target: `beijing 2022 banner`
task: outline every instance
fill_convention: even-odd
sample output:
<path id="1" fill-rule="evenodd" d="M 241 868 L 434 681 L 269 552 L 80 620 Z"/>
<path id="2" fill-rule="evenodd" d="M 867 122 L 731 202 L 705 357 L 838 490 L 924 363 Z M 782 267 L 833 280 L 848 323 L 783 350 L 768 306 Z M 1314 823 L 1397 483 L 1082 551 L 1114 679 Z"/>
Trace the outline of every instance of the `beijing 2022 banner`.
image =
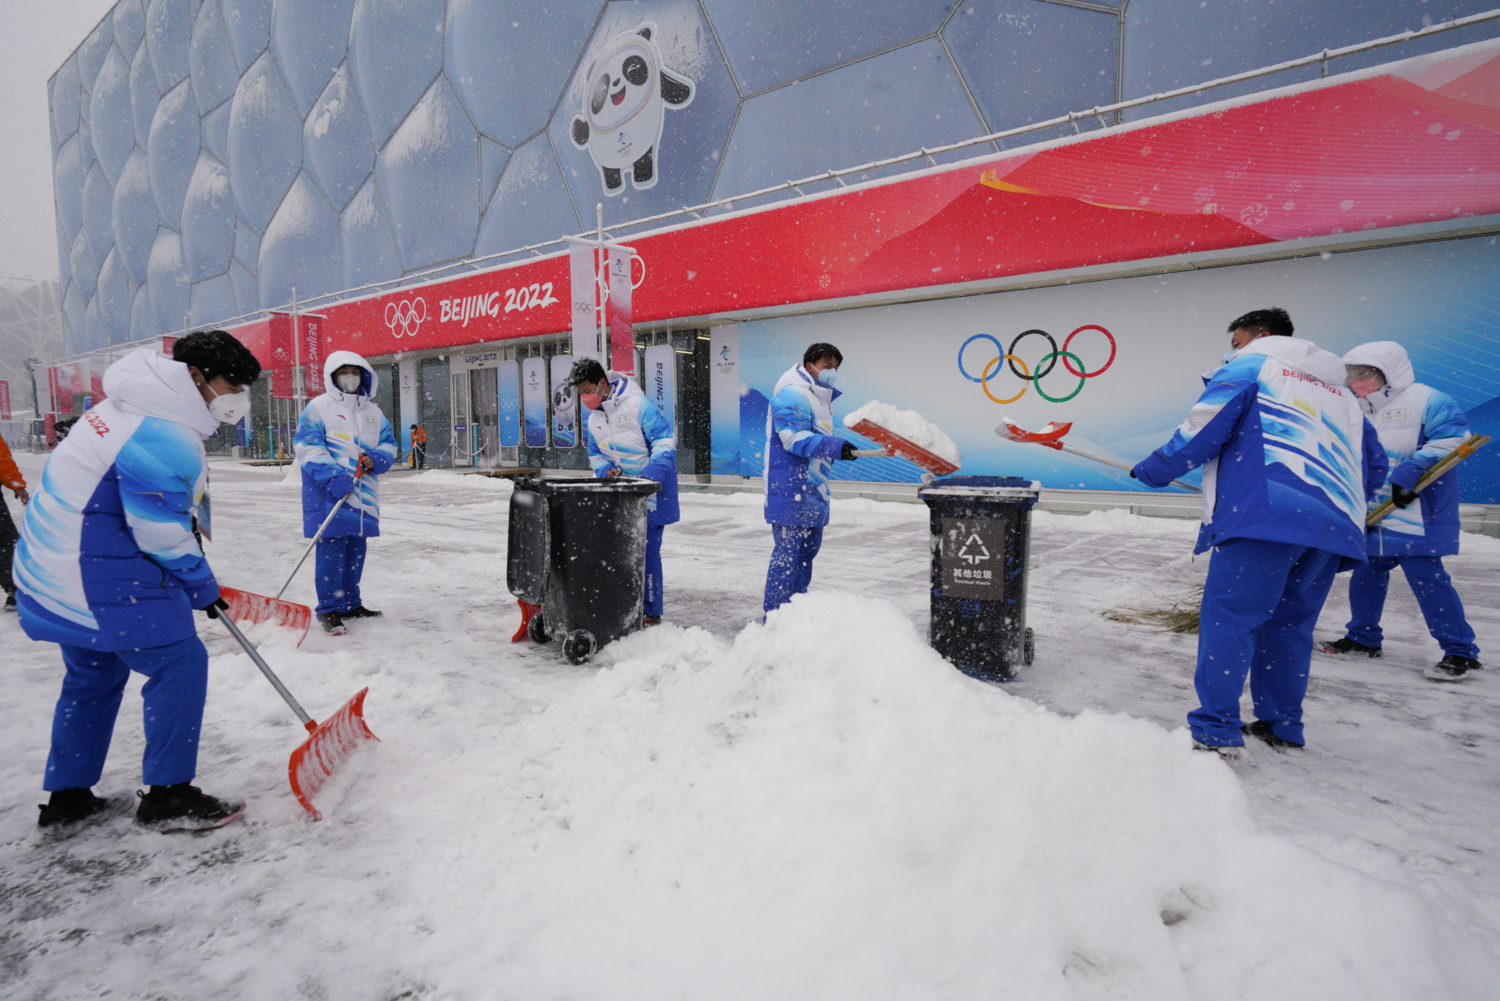
<path id="1" fill-rule="evenodd" d="M 1024 476 L 1052 488 L 1145 489 L 1125 472 L 1040 446 L 1003 440 L 993 431 L 1004 417 L 1033 432 L 1052 422 L 1073 424 L 1066 442 L 1134 464 L 1167 441 L 1230 346 L 1227 324 L 1248 310 L 1279 305 L 1290 311 L 1297 333 L 1340 355 L 1365 342 L 1392 339 L 1408 349 L 1418 380 L 1451 395 L 1468 414 L 1473 432 L 1500 437 L 1500 348 L 1493 303 L 1500 300 L 1500 245 L 1486 237 L 1263 263 L 744 323 L 738 326 L 742 384 L 738 428 L 714 422 L 715 455 L 737 434 L 740 475 L 759 476 L 763 470 L 767 400 L 778 379 L 814 341 L 833 342 L 844 354 L 834 412 L 840 434 L 866 444 L 842 426 L 841 417 L 873 399 L 920 413 L 951 436 L 962 452 L 962 474 Z M 1463 498 L 1470 503 L 1500 503 L 1500 449 L 1484 449 L 1463 464 Z M 896 482 L 917 482 L 920 470 L 903 460 L 876 458 L 834 464 L 833 478 Z"/>

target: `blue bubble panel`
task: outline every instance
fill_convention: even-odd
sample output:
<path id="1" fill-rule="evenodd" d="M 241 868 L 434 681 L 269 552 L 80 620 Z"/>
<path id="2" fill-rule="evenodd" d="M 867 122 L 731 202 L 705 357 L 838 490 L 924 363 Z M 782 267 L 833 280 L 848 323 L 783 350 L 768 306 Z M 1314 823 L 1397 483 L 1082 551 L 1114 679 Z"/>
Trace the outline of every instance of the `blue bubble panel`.
<path id="1" fill-rule="evenodd" d="M 193 29 L 189 58 L 192 84 L 199 109 L 202 113 L 214 108 L 233 95 L 240 75 L 238 68 L 234 63 L 233 54 L 218 0 L 204 0 Z"/>
<path id="2" fill-rule="evenodd" d="M 301 173 L 296 179 L 266 230 L 261 243 L 257 269 L 260 308 L 278 308 L 290 303 L 295 288 L 299 302 L 340 290 L 339 219 L 307 174 Z"/>
<path id="3" fill-rule="evenodd" d="M 303 129 L 304 160 L 307 169 L 336 207 L 344 206 L 369 176 L 375 157 L 358 94 L 352 80 L 348 62 L 340 66 L 310 111 Z"/>
<path id="4" fill-rule="evenodd" d="M 79 153 L 84 171 L 91 170 L 96 160 L 95 152 L 92 141 L 92 131 L 87 121 L 81 121 L 79 127 L 77 135 L 80 140 Z"/>
<path id="5" fill-rule="evenodd" d="M 116 182 L 135 143 L 130 76 L 130 66 L 116 49 L 111 48 L 95 84 L 90 103 L 90 115 L 92 139 L 97 159 L 111 183 Z"/>
<path id="6" fill-rule="evenodd" d="M 393 280 L 402 276 L 401 262 L 395 245 L 389 220 L 376 180 L 372 177 L 360 189 L 343 212 L 340 220 L 343 288 L 351 289 L 372 283 Z"/>
<path id="7" fill-rule="evenodd" d="M 216 158 L 225 164 L 229 162 L 228 140 L 232 102 L 225 102 L 202 118 L 202 145 Z"/>
<path id="8" fill-rule="evenodd" d="M 97 24 L 77 50 L 79 65 L 80 81 L 85 89 L 92 90 L 94 82 L 102 68 L 112 47 L 113 35 L 113 26 L 112 19 L 106 16 Z"/>
<path id="9" fill-rule="evenodd" d="M 271 56 L 266 52 L 240 80 L 231 110 L 228 146 L 232 188 L 240 215 L 255 229 L 263 231 L 301 167 L 301 120 Z"/>
<path id="10" fill-rule="evenodd" d="M 88 172 L 81 151 L 83 140 L 75 131 L 74 135 L 66 141 L 56 155 L 54 163 L 54 189 L 58 213 L 67 242 L 71 243 L 78 234 L 82 224 L 83 208 L 83 190 Z"/>
<path id="11" fill-rule="evenodd" d="M 53 77 L 51 85 L 52 118 L 54 142 L 62 143 L 75 133 L 79 124 L 81 102 L 79 73 L 76 56 L 69 58 Z"/>
<path id="12" fill-rule="evenodd" d="M 189 325 L 195 329 L 207 327 L 221 327 L 240 314 L 230 276 L 226 274 L 194 284 L 192 288 L 188 313 Z"/>
<path id="13" fill-rule="evenodd" d="M 198 282 L 227 272 L 234 246 L 236 221 L 227 168 L 206 154 L 201 154 L 194 170 L 184 202 L 182 221 L 182 243 L 189 279 Z"/>
<path id="14" fill-rule="evenodd" d="M 75 283 L 68 291 L 62 302 L 64 318 L 68 326 L 65 348 L 66 354 L 75 354 L 90 349 L 87 340 L 88 332 L 87 315 L 87 297 Z"/>
<path id="15" fill-rule="evenodd" d="M 105 261 L 100 273 L 91 307 L 97 304 L 99 318 L 90 320 L 91 332 L 98 323 L 98 331 L 108 344 L 129 340 L 131 307 L 134 299 L 135 289 L 117 253 L 111 250 Z"/>
<path id="16" fill-rule="evenodd" d="M 149 131 L 160 99 L 160 95 L 147 48 L 143 45 L 138 51 L 132 64 L 130 76 L 130 88 L 135 141 L 143 149 L 149 141 Z"/>
<path id="17" fill-rule="evenodd" d="M 151 188 L 147 155 L 138 147 L 130 156 L 115 188 L 111 214 L 115 240 L 115 248 L 133 283 L 143 286 L 146 282 L 148 265 L 159 224 L 155 200 Z"/>
<path id="18" fill-rule="evenodd" d="M 380 0 L 356 0 L 349 37 L 349 59 L 369 123 L 369 131 L 376 147 L 381 147 L 431 83 L 442 66 L 444 0 L 406 0 L 402 3 L 391 3 Z"/>
<path id="19" fill-rule="evenodd" d="M 260 236 L 248 227 L 243 221 L 236 219 L 234 256 L 248 268 L 252 269 L 258 266 L 258 262 L 260 246 Z"/>
<path id="20" fill-rule="evenodd" d="M 137 340 L 162 333 L 156 327 L 150 311 L 150 303 L 148 289 L 143 285 L 137 289 L 132 305 L 130 315 L 130 340 Z"/>
<path id="21" fill-rule="evenodd" d="M 183 203 L 200 148 L 199 120 L 190 85 L 185 80 L 163 97 L 155 115 L 148 141 L 147 150 L 152 188 L 160 217 L 165 225 L 174 229 L 180 229 Z"/>
<path id="22" fill-rule="evenodd" d="M 749 94 L 931 34 L 940 26 L 954 4 L 949 0 L 887 0 L 879 5 L 878 14 L 861 0 L 826 0 L 812 5 L 802 0 L 758 0 L 749 4 L 732 0 L 704 0 L 704 5 L 744 93 Z"/>
<path id="23" fill-rule="evenodd" d="M 1000 131 L 1115 102 L 1118 20 L 1114 14 L 1028 0 L 979 0 L 965 4 L 944 30 L 944 38 L 991 131 Z M 1021 136 L 1011 142 L 1015 146 L 1038 141 L 1040 136 Z"/>
<path id="24" fill-rule="evenodd" d="M 269 42 L 272 0 L 221 0 L 225 24 L 231 43 L 237 68 L 241 74 L 247 70 L 266 48 Z"/>
<path id="25" fill-rule="evenodd" d="M 598 0 L 570 0 L 539 5 L 523 0 L 450 0 L 447 13 L 446 72 L 481 131 L 513 147 L 543 128 L 600 12 Z"/>
<path id="26" fill-rule="evenodd" d="M 346 56 L 354 0 L 281 0 L 272 7 L 271 48 L 286 77 L 300 117 L 305 117 L 337 67 Z"/>
<path id="27" fill-rule="evenodd" d="M 229 277 L 233 286 L 236 300 L 240 310 L 247 313 L 253 311 L 258 308 L 258 299 L 257 280 L 254 274 L 237 260 L 231 263 Z"/>
<path id="28" fill-rule="evenodd" d="M 55 241 L 58 251 L 59 283 L 59 295 L 65 294 L 71 280 L 71 243 L 63 236 L 63 225 L 55 210 L 54 214 L 55 228 L 57 237 Z"/>
<path id="29" fill-rule="evenodd" d="M 511 153 L 510 149 L 481 135 L 480 140 L 481 166 L 481 178 L 480 199 L 482 205 L 487 204 L 493 194 L 496 185 L 505 168 Z"/>
<path id="30" fill-rule="evenodd" d="M 195 6 L 183 0 L 150 0 L 146 13 L 145 41 L 157 79 L 158 90 L 165 94 L 189 75 L 188 62 Z"/>
<path id="31" fill-rule="evenodd" d="M 143 38 L 145 22 L 144 15 L 144 8 L 140 0 L 121 0 L 114 7 L 112 18 L 114 43 L 127 61 L 133 60 Z"/>
<path id="32" fill-rule="evenodd" d="M 99 263 L 90 250 L 85 236 L 81 231 L 73 242 L 70 254 L 70 268 L 73 278 L 73 287 L 80 289 L 85 296 L 92 296 L 96 285 Z"/>
<path id="33" fill-rule="evenodd" d="M 484 217 L 475 251 L 476 257 L 494 254 L 576 233 L 582 228 L 567 196 L 566 185 L 545 136 L 539 136 L 514 152 Z"/>
<path id="34" fill-rule="evenodd" d="M 376 169 L 388 206 L 405 269 L 410 270 L 471 254 L 477 230 L 479 174 L 477 134 L 448 82 L 441 77 L 420 101 L 377 158 Z"/>
<path id="35" fill-rule="evenodd" d="M 100 165 L 96 164 L 90 172 L 84 188 L 82 233 L 87 239 L 94 258 L 101 263 L 114 244 L 112 217 L 113 191 Z"/>
<path id="36" fill-rule="evenodd" d="M 190 283 L 187 276 L 179 235 L 167 229 L 159 229 L 148 265 L 148 287 L 151 321 L 159 333 L 183 328 L 190 303 Z"/>

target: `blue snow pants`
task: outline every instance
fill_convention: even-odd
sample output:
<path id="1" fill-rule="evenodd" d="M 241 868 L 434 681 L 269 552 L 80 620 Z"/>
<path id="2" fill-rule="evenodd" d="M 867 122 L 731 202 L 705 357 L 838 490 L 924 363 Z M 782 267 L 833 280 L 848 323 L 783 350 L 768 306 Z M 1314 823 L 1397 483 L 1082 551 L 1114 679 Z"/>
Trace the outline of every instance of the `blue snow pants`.
<path id="1" fill-rule="evenodd" d="M 43 787 L 46 791 L 93 787 L 101 777 L 126 682 L 132 669 L 148 678 L 142 690 L 146 743 L 141 776 L 148 785 L 174 785 L 194 779 L 207 683 L 208 654 L 196 635 L 161 647 L 106 652 L 60 644 L 67 671 L 54 715 L 51 743 Z"/>
<path id="2" fill-rule="evenodd" d="M 319 539 L 316 549 L 316 585 L 318 600 L 315 612 L 319 616 L 332 612 L 345 613 L 362 605 L 359 586 L 366 557 L 367 541 L 361 535 Z"/>
<path id="3" fill-rule="evenodd" d="M 661 549 L 665 525 L 647 527 L 647 544 L 645 562 L 644 615 L 661 617 L 663 608 Z"/>
<path id="4" fill-rule="evenodd" d="M 1187 716 L 1194 739 L 1214 747 L 1244 744 L 1238 703 L 1248 674 L 1256 718 L 1270 723 L 1276 737 L 1303 744 L 1302 703 L 1307 689 L 1314 627 L 1334 580 L 1341 557 L 1334 553 L 1301 545 L 1240 538 L 1221 543 L 1212 553 L 1200 617 L 1199 644 L 1195 683 L 1201 706 Z"/>
<path id="5" fill-rule="evenodd" d="M 763 607 L 766 614 L 790 600 L 793 594 L 806 593 L 811 580 L 813 561 L 821 547 L 823 529 L 819 527 L 776 525 L 772 524 L 774 547 L 768 571 Z"/>
<path id="6" fill-rule="evenodd" d="M 1350 602 L 1353 615 L 1347 627 L 1348 637 L 1366 646 L 1381 647 L 1383 638 L 1380 622 L 1388 590 L 1390 574 L 1398 565 L 1403 571 L 1423 614 L 1430 633 L 1438 642 L 1444 654 L 1478 659 L 1479 649 L 1475 643 L 1475 633 L 1466 620 L 1462 603 L 1439 557 L 1409 555 L 1396 557 L 1372 557 L 1369 563 L 1354 569 L 1350 583 Z"/>

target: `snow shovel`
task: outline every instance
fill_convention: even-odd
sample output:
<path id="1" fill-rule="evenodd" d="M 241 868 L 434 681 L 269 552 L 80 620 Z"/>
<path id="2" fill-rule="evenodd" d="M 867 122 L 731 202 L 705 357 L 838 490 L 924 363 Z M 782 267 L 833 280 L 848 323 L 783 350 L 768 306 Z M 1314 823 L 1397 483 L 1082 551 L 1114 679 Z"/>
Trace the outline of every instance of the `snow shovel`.
<path id="1" fill-rule="evenodd" d="M 1132 465 L 1113 458 L 1065 444 L 1061 439 L 1071 428 L 1071 422 L 1059 425 L 1052 421 L 1037 432 L 1025 431 L 1008 418 L 1002 418 L 1002 424 L 995 428 L 995 434 L 1010 441 L 1039 444 L 1045 447 L 1067 452 L 1127 472 L 1133 469 Z M 1200 487 L 1184 480 L 1172 480 L 1172 484 L 1192 492 L 1201 493 Z"/>
<path id="2" fill-rule="evenodd" d="M 1441 460 L 1428 469 L 1415 484 L 1414 493 L 1419 493 L 1454 466 L 1492 440 L 1488 435 L 1479 435 L 1466 440 Z M 1367 528 L 1373 528 L 1395 508 L 1394 500 L 1387 499 L 1370 512 L 1367 518 Z"/>
<path id="3" fill-rule="evenodd" d="M 363 718 L 363 702 L 369 687 L 361 690 L 334 714 L 319 724 L 309 716 L 242 633 L 226 610 L 219 609 L 218 617 L 304 725 L 310 735 L 290 756 L 288 769 L 291 788 L 301 805 L 318 821 L 323 817 L 312 801 L 331 776 L 345 763 L 354 751 L 367 742 L 380 740 L 369 729 Z"/>
<path id="4" fill-rule="evenodd" d="M 339 499 L 323 522 L 301 558 L 275 597 L 279 600 L 319 541 L 336 514 L 353 492 L 352 491 Z M 357 488 L 358 480 L 363 476 L 365 469 L 361 466 L 355 475 L 354 479 Z"/>
<path id="5" fill-rule="evenodd" d="M 865 418 L 848 429 L 888 448 L 877 450 L 860 450 L 855 454 L 863 456 L 893 455 L 904 459 L 937 476 L 945 476 L 957 471 L 959 466 Z"/>
<path id="6" fill-rule="evenodd" d="M 296 645 L 300 646 L 308 631 L 312 616 L 311 610 L 308 606 L 227 587 L 220 585 L 220 597 L 226 601 L 237 622 L 253 624 L 269 622 L 289 629 L 296 634 Z"/>

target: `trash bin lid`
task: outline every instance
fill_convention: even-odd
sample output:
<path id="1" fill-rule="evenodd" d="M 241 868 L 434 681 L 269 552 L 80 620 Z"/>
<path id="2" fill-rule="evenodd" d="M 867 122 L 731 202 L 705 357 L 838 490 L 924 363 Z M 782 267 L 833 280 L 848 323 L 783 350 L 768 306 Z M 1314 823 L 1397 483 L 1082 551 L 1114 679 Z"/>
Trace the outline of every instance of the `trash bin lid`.
<path id="1" fill-rule="evenodd" d="M 619 476 L 604 480 L 593 478 L 575 478 L 548 480 L 542 481 L 542 487 L 548 494 L 563 494 L 576 495 L 583 492 L 646 496 L 659 491 L 661 485 L 652 480 L 639 477 Z"/>
<path id="2" fill-rule="evenodd" d="M 999 500 L 1038 500 L 1042 483 L 1019 477 L 968 476 L 952 476 L 938 479 L 918 491 L 918 497 L 980 497 Z"/>

